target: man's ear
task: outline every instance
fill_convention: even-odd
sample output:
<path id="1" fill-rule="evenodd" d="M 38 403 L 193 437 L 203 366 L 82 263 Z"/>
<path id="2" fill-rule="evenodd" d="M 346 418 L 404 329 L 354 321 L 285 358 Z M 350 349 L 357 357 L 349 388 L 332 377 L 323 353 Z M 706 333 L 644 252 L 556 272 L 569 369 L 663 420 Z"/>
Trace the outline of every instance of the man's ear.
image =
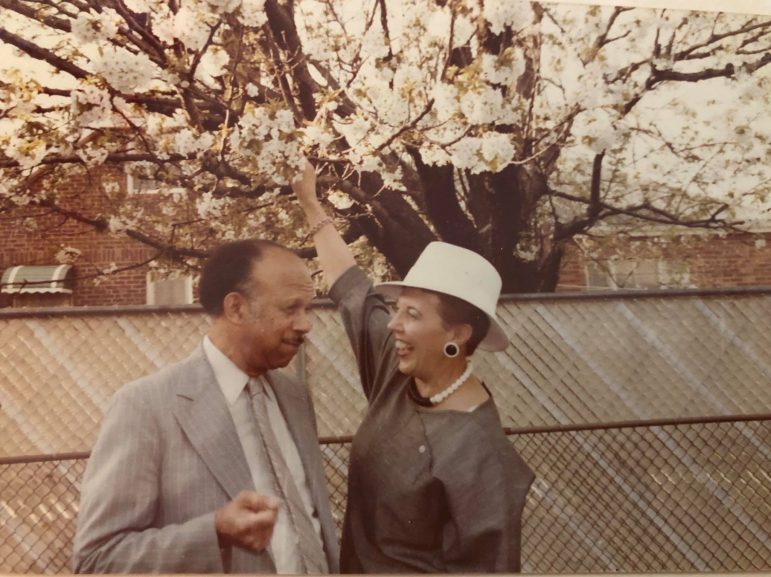
<path id="1" fill-rule="evenodd" d="M 249 304 L 246 299 L 241 293 L 235 292 L 230 292 L 223 298 L 223 316 L 230 322 L 236 324 L 241 324 L 249 318 Z"/>

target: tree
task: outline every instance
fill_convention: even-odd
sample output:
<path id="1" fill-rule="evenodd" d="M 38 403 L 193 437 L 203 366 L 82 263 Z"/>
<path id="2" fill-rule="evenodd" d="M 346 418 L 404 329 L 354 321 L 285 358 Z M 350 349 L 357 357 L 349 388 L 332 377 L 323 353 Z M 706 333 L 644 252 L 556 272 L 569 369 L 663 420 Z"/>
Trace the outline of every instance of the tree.
<path id="1" fill-rule="evenodd" d="M 744 211 L 766 201 L 771 180 L 768 113 L 771 19 L 757 16 L 499 1 L 443 0 L 373 0 L 364 4 L 333 0 L 0 0 L 4 12 L 0 40 L 20 50 L 22 62 L 41 61 L 57 73 L 48 79 L 10 68 L 3 72 L 0 201 L 3 212 L 38 206 L 113 233 L 125 233 L 158 249 L 156 257 L 191 266 L 217 240 L 269 231 L 307 255 L 287 186 L 306 154 L 319 167 L 321 189 L 342 222 L 349 242 L 363 235 L 402 275 L 428 241 L 438 238 L 476 250 L 496 264 L 507 292 L 554 291 L 567 244 L 612 222 L 614 230 L 648 223 L 721 229 L 742 226 Z M 91 173 L 110 210 L 96 215 L 74 209 L 42 182 L 81 172 Z M 103 166 L 162 182 L 165 193 L 152 205 L 98 174 Z"/>

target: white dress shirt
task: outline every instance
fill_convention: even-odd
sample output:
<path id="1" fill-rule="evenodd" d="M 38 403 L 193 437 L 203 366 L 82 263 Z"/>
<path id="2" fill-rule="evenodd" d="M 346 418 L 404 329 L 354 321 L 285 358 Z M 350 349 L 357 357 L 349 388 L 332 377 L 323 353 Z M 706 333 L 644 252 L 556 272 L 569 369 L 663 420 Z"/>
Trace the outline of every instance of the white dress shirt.
<path id="1" fill-rule="evenodd" d="M 275 486 L 270 464 L 265 461 L 264 454 L 260 447 L 261 441 L 250 399 L 245 389 L 249 377 L 227 357 L 205 336 L 203 340 L 203 349 L 227 402 L 257 493 L 271 496 L 280 501 L 279 496 L 275 494 Z M 287 465 L 320 540 L 321 536 L 320 523 L 317 517 L 300 456 L 268 380 L 260 376 L 265 389 L 269 420 Z M 296 574 L 301 572 L 297 534 L 289 521 L 286 506 L 281 504 L 269 548 L 278 573 Z"/>

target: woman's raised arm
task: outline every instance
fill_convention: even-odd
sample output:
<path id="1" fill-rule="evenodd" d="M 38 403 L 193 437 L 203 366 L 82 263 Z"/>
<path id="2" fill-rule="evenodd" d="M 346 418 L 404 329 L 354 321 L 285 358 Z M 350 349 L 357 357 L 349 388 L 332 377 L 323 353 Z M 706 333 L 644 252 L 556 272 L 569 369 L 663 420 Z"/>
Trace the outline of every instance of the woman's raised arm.
<path id="1" fill-rule="evenodd" d="M 316 194 L 316 177 L 314 167 L 307 161 L 301 178 L 291 184 L 308 222 L 310 234 L 313 238 L 327 285 L 331 287 L 344 272 L 356 264 L 354 257 L 344 240 L 334 226 L 332 218 L 327 215 Z"/>

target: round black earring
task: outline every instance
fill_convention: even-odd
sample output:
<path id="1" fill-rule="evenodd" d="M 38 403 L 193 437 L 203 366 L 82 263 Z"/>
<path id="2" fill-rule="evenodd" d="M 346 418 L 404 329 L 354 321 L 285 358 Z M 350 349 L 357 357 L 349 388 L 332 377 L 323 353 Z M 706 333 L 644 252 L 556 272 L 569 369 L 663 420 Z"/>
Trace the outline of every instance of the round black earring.
<path id="1" fill-rule="evenodd" d="M 453 341 L 449 341 L 444 345 L 443 350 L 445 356 L 449 358 L 454 358 L 458 356 L 459 352 L 459 348 L 457 344 Z"/>

